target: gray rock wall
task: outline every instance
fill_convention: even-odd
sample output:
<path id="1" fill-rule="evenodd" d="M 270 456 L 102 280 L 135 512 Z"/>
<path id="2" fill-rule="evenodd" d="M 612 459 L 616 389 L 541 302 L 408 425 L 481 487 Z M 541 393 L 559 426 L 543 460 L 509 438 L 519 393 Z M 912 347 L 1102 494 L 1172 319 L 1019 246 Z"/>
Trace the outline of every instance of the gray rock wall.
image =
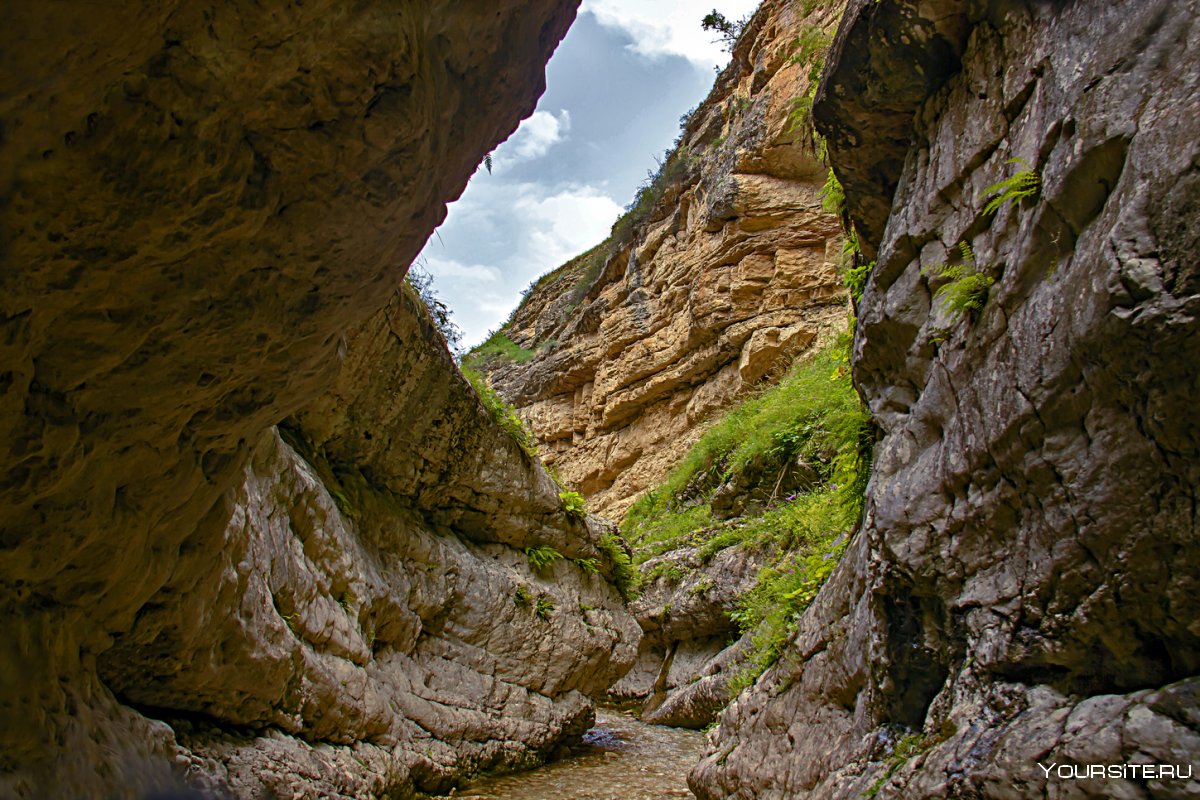
<path id="1" fill-rule="evenodd" d="M 848 9 L 815 112 L 868 253 L 879 257 L 858 310 L 854 375 L 881 429 L 863 529 L 802 621 L 797 637 L 777 665 L 727 710 L 691 783 L 701 798 L 943 798 L 1193 797 L 1200 791 L 1197 780 L 1049 779 L 1037 764 L 1168 763 L 1195 767 L 1200 758 L 1200 611 L 1196 555 L 1200 433 L 1193 410 L 1200 372 L 1198 249 L 1200 241 L 1199 9 L 1195 2 L 910 3 L 859 1 Z M 940 284 L 922 269 L 952 259 L 961 241 L 971 244 L 976 264 L 995 281 L 981 310 L 954 320 L 931 295 Z M 1007 159 L 1024 158 L 1041 176 L 1041 193 L 987 215 L 987 188 L 1021 168 Z"/>

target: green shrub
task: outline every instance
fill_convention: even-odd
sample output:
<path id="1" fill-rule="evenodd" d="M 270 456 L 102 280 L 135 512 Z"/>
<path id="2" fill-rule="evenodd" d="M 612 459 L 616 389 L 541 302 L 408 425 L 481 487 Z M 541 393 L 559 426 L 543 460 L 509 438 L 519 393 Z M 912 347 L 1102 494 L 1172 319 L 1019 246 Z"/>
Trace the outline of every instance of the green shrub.
<path id="1" fill-rule="evenodd" d="M 649 217 L 655 206 L 669 188 L 685 181 L 695 166 L 696 160 L 685 145 L 668 152 L 658 162 L 658 171 L 648 171 L 646 180 L 640 185 L 634 199 L 626 208 L 626 213 L 614 223 L 610 239 L 610 252 L 614 252 L 633 241 L 638 230 Z"/>
<path id="2" fill-rule="evenodd" d="M 528 588 L 523 584 L 519 584 L 514 592 L 514 604 L 520 607 L 529 607 L 531 604 L 532 596 Z"/>
<path id="3" fill-rule="evenodd" d="M 506 431 L 530 458 L 536 457 L 537 453 L 536 439 L 517 415 L 515 409 L 504 400 L 486 381 L 482 375 L 464 363 L 460 370 L 475 390 L 477 395 L 493 419 L 502 429 Z"/>
<path id="4" fill-rule="evenodd" d="M 434 286 L 434 278 L 424 267 L 422 263 L 416 262 L 410 266 L 404 284 L 423 303 L 429 314 L 430 318 L 446 340 L 448 347 L 457 353 L 463 332 L 453 321 L 451 310 L 441 298 Z"/>
<path id="5" fill-rule="evenodd" d="M 555 562 L 563 558 L 562 554 L 554 548 L 548 545 L 525 548 L 530 568 L 535 574 L 543 574 L 549 571 Z"/>
<path id="6" fill-rule="evenodd" d="M 582 495 L 577 492 L 571 491 L 559 492 L 559 497 L 563 504 L 563 506 L 568 515 L 582 520 L 586 515 L 586 502 Z"/>
<path id="7" fill-rule="evenodd" d="M 1026 168 L 1018 171 L 1013 175 L 986 188 L 983 193 L 990 199 L 982 211 L 986 215 L 996 213 L 1006 203 L 1011 201 L 1018 202 L 1023 199 L 1037 195 L 1040 190 L 1040 175 L 1024 159 L 1018 158 L 1009 159 L 1006 163 L 1012 165 L 1021 165 Z"/>
<path id="8" fill-rule="evenodd" d="M 543 594 L 538 596 L 534 609 L 536 615 L 544 621 L 548 621 L 556 606 L 549 597 Z"/>
<path id="9" fill-rule="evenodd" d="M 967 242 L 961 242 L 959 248 L 962 259 L 962 264 L 939 263 L 922 268 L 921 274 L 948 281 L 935 291 L 934 298 L 941 301 L 941 306 L 953 322 L 968 313 L 980 310 L 986 302 L 989 289 L 994 282 L 993 278 L 977 267 L 973 250 Z"/>
<path id="10" fill-rule="evenodd" d="M 738 39 L 752 17 L 746 16 L 739 20 L 730 20 L 715 9 L 710 13 L 704 16 L 701 22 L 702 29 L 706 31 L 715 31 L 718 35 L 718 40 L 727 52 L 732 52 Z"/>

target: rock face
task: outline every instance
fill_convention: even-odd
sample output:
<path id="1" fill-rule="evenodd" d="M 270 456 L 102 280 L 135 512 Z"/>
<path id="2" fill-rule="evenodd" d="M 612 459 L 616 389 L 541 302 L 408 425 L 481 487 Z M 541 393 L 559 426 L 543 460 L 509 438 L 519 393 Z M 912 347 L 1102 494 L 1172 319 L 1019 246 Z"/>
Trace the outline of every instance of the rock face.
<path id="1" fill-rule="evenodd" d="M 528 363 L 494 360 L 485 368 L 496 389 L 518 408 L 538 438 L 544 456 L 566 481 L 588 497 L 589 507 L 616 519 L 643 490 L 658 484 L 699 435 L 705 421 L 743 392 L 771 377 L 825 334 L 845 325 L 845 293 L 835 267 L 841 247 L 838 219 L 820 208 L 825 169 L 786 122 L 793 100 L 808 91 L 808 63 L 792 63 L 799 37 L 806 31 L 832 29 L 837 9 L 818 9 L 806 18 L 800 4 L 767 0 L 755 15 L 730 67 L 720 76 L 710 96 L 690 117 L 667 169 L 676 172 L 633 236 L 583 256 L 539 281 L 502 331 L 536 355 Z"/>
<path id="2" fill-rule="evenodd" d="M 162 757 L 197 781 L 245 797 L 405 797 L 477 769 L 533 763 L 588 723 L 591 694 L 615 681 L 633 659 L 639 631 L 611 587 L 564 559 L 546 576 L 533 575 L 520 548 L 548 544 L 568 557 L 603 559 L 594 525 L 567 516 L 545 471 L 522 454 L 480 407 L 416 302 L 396 291 L 407 265 L 483 155 L 529 114 L 542 87 L 544 63 L 573 18 L 574 3 L 528 0 L 472 8 L 422 2 L 349 5 L 318 1 L 280 11 L 242 2 L 214 8 L 185 1 L 46 11 L 32 5 L 4 9 L 1 177 L 4 237 L 0 300 L 0 631 L 0 797 L 131 796 L 169 781 Z"/>
<path id="3" fill-rule="evenodd" d="M 618 699 L 644 699 L 641 715 L 644 722 L 694 728 L 706 727 L 729 702 L 731 679 L 742 664 L 747 642 L 739 633 L 737 624 L 730 618 L 740 596 L 753 587 L 768 554 L 732 548 L 719 551 L 707 564 L 698 557 L 696 547 L 683 547 L 643 563 L 641 573 L 658 575 L 643 585 L 641 594 L 631 607 L 644 634 L 632 669 L 610 691 Z"/>
<path id="4" fill-rule="evenodd" d="M 856 0 L 847 11 L 815 111 L 866 251 L 878 258 L 860 305 L 854 364 L 856 379 L 881 429 L 863 528 L 799 625 L 798 634 L 778 664 L 728 709 L 690 783 L 701 798 L 970 798 L 1193 797 L 1200 793 L 1198 779 L 1066 779 L 1037 765 L 1179 764 L 1192 775 L 1200 752 L 1200 650 L 1196 498 L 1200 469 L 1200 433 L 1192 409 L 1197 389 L 1200 229 L 1198 3 L 1165 0 L 981 5 Z M 951 259 L 960 240 L 972 246 L 975 266 L 994 281 L 980 310 L 954 318 L 931 293 L 940 284 L 926 267 Z M 990 186 L 1026 167 L 1007 159 L 1022 158 L 1040 177 L 1040 192 L 985 214 Z"/>

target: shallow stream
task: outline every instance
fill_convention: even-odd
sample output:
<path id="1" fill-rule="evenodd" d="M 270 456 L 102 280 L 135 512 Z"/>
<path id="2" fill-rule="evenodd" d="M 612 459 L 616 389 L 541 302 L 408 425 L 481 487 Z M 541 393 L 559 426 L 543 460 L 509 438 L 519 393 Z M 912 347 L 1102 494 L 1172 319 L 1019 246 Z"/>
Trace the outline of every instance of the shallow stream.
<path id="1" fill-rule="evenodd" d="M 701 732 L 646 724 L 620 711 L 599 709 L 595 726 L 584 735 L 584 744 L 568 757 L 532 771 L 484 779 L 459 789 L 453 797 L 457 800 L 660 800 L 695 797 L 687 788 L 687 774 L 700 758 L 704 747 L 704 736 Z"/>

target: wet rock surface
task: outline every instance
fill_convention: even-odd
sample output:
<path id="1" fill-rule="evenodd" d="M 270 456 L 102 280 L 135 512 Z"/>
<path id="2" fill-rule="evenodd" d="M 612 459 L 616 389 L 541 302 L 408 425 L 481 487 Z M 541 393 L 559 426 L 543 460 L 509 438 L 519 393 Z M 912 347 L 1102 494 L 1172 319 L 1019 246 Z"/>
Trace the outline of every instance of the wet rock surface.
<path id="1" fill-rule="evenodd" d="M 315 1 L 283 11 L 243 2 L 213 8 L 192 2 L 74 7 L 62 15 L 31 5 L 6 7 L 0 164 L 5 240 L 0 285 L 0 440 L 0 797 L 131 796 L 186 779 L 241 797 L 398 797 L 445 788 L 474 770 L 532 765 L 587 728 L 592 701 L 632 660 L 640 631 L 606 578 L 595 527 L 565 514 L 552 481 L 487 417 L 416 301 L 397 290 L 407 265 L 483 156 L 530 112 L 543 86 L 543 66 L 573 18 L 575 3 L 534 1 L 471 8 L 419 2 L 355 6 Z M 549 574 L 533 574 L 521 548 L 550 545 L 566 556 Z M 571 558 L 597 558 L 601 575 L 585 573 Z"/>
<path id="2" fill-rule="evenodd" d="M 864 524 L 779 662 L 725 712 L 709 753 L 689 778 L 701 798 L 1028 798 L 1182 798 L 1200 793 L 1196 779 L 1062 779 L 1045 774 L 1038 764 L 1191 764 L 1200 758 L 1196 685 L 1200 659 L 1195 552 L 1200 433 L 1190 412 L 1197 387 L 1199 284 L 1193 277 L 1200 205 L 1196 2 L 995 4 L 982 14 L 960 3 L 859 2 L 849 8 L 815 115 L 846 186 L 851 216 L 877 260 L 859 308 L 854 375 L 881 428 Z M 953 318 L 934 297 L 927 266 L 950 260 L 962 240 L 972 246 L 975 264 L 994 280 L 980 311 Z M 1040 192 L 985 215 L 989 187 L 1022 167 L 1019 157 L 1040 175 Z M 856 93 L 852 87 L 871 76 L 887 76 L 878 92 Z M 937 64 L 912 51 L 936 39 Z M 892 104 L 883 87 L 907 87 Z"/>

